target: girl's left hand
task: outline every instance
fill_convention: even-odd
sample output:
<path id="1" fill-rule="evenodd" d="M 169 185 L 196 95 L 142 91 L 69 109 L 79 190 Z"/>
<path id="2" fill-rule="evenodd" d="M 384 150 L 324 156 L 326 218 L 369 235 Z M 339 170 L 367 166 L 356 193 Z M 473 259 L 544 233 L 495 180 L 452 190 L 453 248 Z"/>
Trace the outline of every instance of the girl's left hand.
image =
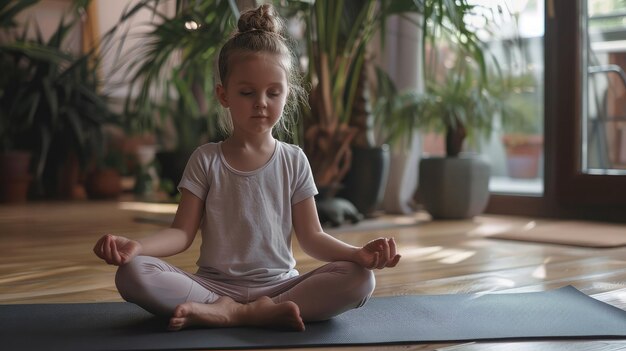
<path id="1" fill-rule="evenodd" d="M 395 267 L 398 263 L 401 257 L 397 252 L 396 244 L 394 238 L 378 238 L 368 243 L 356 252 L 356 262 L 362 266 L 369 269 L 382 269 L 386 267 Z"/>

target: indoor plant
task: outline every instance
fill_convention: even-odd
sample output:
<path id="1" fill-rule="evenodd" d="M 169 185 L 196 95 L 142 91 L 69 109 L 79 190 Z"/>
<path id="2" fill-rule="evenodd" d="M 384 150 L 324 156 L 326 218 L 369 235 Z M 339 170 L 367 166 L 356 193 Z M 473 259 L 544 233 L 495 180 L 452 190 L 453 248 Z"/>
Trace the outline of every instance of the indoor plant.
<path id="1" fill-rule="evenodd" d="M 506 100 L 507 105 L 517 112 L 516 118 L 503 121 L 503 129 L 502 142 L 505 147 L 507 158 L 507 168 L 508 176 L 512 178 L 538 178 L 541 167 L 541 156 L 543 152 L 543 136 L 542 129 L 543 113 L 540 105 L 533 103 L 536 99 L 536 92 L 539 88 L 537 81 L 530 71 L 518 75 L 506 77 L 511 83 L 512 89 Z"/>
<path id="2" fill-rule="evenodd" d="M 486 45 L 477 36 L 471 37 L 471 45 L 456 31 L 442 31 L 428 26 L 424 31 L 423 52 L 425 57 L 422 61 L 425 84 L 425 91 L 396 91 L 392 84 L 383 84 L 376 100 L 376 123 L 380 135 L 387 140 L 407 140 L 415 129 L 440 133 L 445 136 L 445 158 L 425 158 L 420 161 L 419 192 L 421 200 L 434 217 L 447 218 L 461 218 L 470 217 L 483 211 L 488 199 L 489 165 L 482 159 L 462 152 L 467 138 L 475 148 L 497 126 L 500 118 L 507 121 L 516 113 L 505 101 L 512 90 L 512 81 L 503 78 L 498 61 L 493 57 L 486 58 Z M 457 19 L 463 23 L 467 14 L 477 15 L 471 6 L 458 13 Z M 449 194 L 451 198 L 451 203 L 442 202 Z M 485 17 L 485 23 L 491 23 L 491 17 Z M 474 187 L 464 187 L 473 183 Z M 487 59 L 492 61 L 487 65 Z M 471 199 L 475 194 L 477 199 Z"/>
<path id="3" fill-rule="evenodd" d="M 30 124 L 27 122 L 32 114 L 29 104 L 12 105 L 13 101 L 8 98 L 12 92 L 7 91 L 12 81 L 26 81 L 27 72 L 16 65 L 15 61 L 12 56 L 0 51 L 0 65 L 2 74 L 0 76 L 0 202 L 23 202 L 27 200 L 28 191 L 32 176 L 30 170 L 30 163 L 32 154 L 28 148 L 20 144 L 23 134 Z M 4 2 L 0 4 L 0 42 L 5 42 L 14 39 L 16 29 L 18 25 L 15 19 L 16 15 L 33 4 L 36 0 L 16 2 Z"/>
<path id="4" fill-rule="evenodd" d="M 464 57 L 457 59 L 455 68 L 447 72 L 442 82 L 428 82 L 426 95 L 423 103 L 421 121 L 427 128 L 445 133 L 445 143 L 446 157 L 434 157 L 424 158 L 420 161 L 418 190 L 424 207 L 435 218 L 462 218 L 471 217 L 482 212 L 486 206 L 489 196 L 490 164 L 480 157 L 460 157 L 464 142 L 467 136 L 474 140 L 491 132 L 493 124 L 502 108 L 502 102 L 477 78 L 475 69 Z"/>
<path id="5" fill-rule="evenodd" d="M 489 70 L 482 73 L 479 64 L 474 57 L 461 50 L 453 52 L 454 64 L 447 69 L 435 70 L 439 75 L 428 80 L 425 96 L 420 97 L 419 106 L 420 115 L 419 122 L 425 129 L 445 133 L 445 157 L 434 157 L 424 158 L 420 161 L 419 178 L 419 196 L 427 211 L 435 218 L 464 218 L 471 217 L 482 212 L 487 204 L 489 197 L 490 164 L 486 159 L 470 153 L 462 153 L 466 139 L 472 142 L 475 150 L 478 146 L 479 141 L 490 135 L 499 118 L 507 122 L 517 112 L 508 105 L 506 100 L 511 90 L 511 81 L 504 79 L 498 70 Z M 496 62 L 492 67 L 499 67 Z"/>
<path id="6" fill-rule="evenodd" d="M 463 38 L 463 46 L 473 52 L 477 42 L 474 34 L 463 21 L 463 15 L 472 10 L 473 6 L 464 1 L 451 2 L 431 1 L 346 1 L 338 2 L 321 0 L 305 6 L 308 67 L 307 77 L 312 86 L 310 104 L 311 110 L 304 120 L 303 142 L 305 151 L 309 159 L 317 186 L 332 196 L 341 186 L 342 182 L 352 166 L 352 154 L 357 148 L 366 151 L 375 147 L 373 121 L 367 89 L 374 77 L 370 75 L 369 45 L 375 34 L 385 31 L 385 22 L 393 15 L 419 14 L 422 21 L 416 24 L 422 29 L 423 41 L 433 28 Z M 361 192 L 371 189 L 366 186 L 359 186 Z"/>
<path id="7" fill-rule="evenodd" d="M 125 65 L 128 79 L 129 92 L 125 99 L 123 124 L 129 135 L 148 132 L 156 134 L 159 145 L 157 158 L 160 163 L 161 176 L 174 185 L 173 192 L 181 176 L 188 157 L 195 148 L 205 142 L 219 139 L 216 117 L 219 105 L 213 94 L 215 82 L 214 63 L 220 48 L 234 28 L 238 10 L 233 1 L 200 1 L 192 2 L 176 1 L 176 12 L 171 16 L 161 12 L 156 0 L 143 0 L 138 2 L 123 15 L 121 21 L 127 21 L 140 10 L 148 9 L 154 13 L 154 20 L 148 24 L 149 30 L 143 36 L 138 48 L 131 48 L 130 53 L 139 51 L 143 54 L 117 58 L 121 65 Z M 129 33 L 123 33 L 119 41 L 122 46 Z"/>
<path id="8" fill-rule="evenodd" d="M 306 28 L 309 64 L 308 76 L 312 86 L 310 98 L 311 113 L 304 123 L 304 149 L 310 161 L 315 181 L 323 197 L 342 197 L 353 203 L 358 211 L 367 216 L 373 213 L 382 196 L 387 177 L 389 158 L 387 146 L 374 144 L 371 126 L 372 114 L 369 96 L 368 66 L 372 64 L 368 47 L 377 29 L 393 9 L 389 2 L 361 1 L 334 2 L 330 1 L 316 1 L 310 9 Z"/>
<path id="9" fill-rule="evenodd" d="M 3 32 L 4 39 L 0 45 L 1 75 L 0 117 L 2 121 L 2 137 L 5 148 L 14 148 L 31 151 L 33 158 L 33 171 L 37 195 L 68 197 L 75 184 L 67 181 L 78 181 L 79 166 L 84 166 L 103 145 L 101 126 L 113 117 L 104 96 L 98 92 L 98 80 L 95 67 L 98 63 L 93 50 L 83 54 L 70 54 L 64 46 L 64 39 L 77 23 L 79 16 L 73 13 L 69 19 L 62 18 L 47 42 L 36 26 L 36 36 L 33 40 L 27 37 L 28 25 L 18 33 L 15 27 Z M 16 15 L 37 1 L 12 2 L 12 7 L 3 7 L 3 23 L 10 23 L 6 18 Z"/>

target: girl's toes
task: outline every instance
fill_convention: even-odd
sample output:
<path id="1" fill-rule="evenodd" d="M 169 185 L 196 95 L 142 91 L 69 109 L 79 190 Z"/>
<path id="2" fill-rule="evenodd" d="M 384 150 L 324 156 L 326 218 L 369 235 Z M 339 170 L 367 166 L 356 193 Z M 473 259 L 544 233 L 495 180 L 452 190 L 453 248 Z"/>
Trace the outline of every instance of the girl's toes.
<path id="1" fill-rule="evenodd" d="M 168 326 L 168 330 L 173 331 L 177 331 L 181 329 L 184 325 L 184 318 L 180 318 L 174 317 L 170 319 L 170 322 Z"/>
<path id="2" fill-rule="evenodd" d="M 175 309 L 173 315 L 174 318 L 180 318 L 185 316 L 186 315 L 186 311 L 183 305 L 178 305 Z"/>

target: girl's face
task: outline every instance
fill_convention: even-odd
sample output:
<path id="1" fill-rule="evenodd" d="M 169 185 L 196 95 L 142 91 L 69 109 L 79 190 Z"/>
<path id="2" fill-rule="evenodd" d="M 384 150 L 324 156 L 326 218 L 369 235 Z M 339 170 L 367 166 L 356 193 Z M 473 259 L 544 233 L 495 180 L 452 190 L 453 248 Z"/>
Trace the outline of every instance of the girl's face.
<path id="1" fill-rule="evenodd" d="M 229 108 L 235 133 L 256 134 L 271 133 L 272 128 L 278 121 L 283 112 L 288 92 L 288 85 L 286 72 L 281 64 L 280 56 L 269 54 L 248 54 L 235 56 L 231 65 L 232 69 L 224 85 L 220 85 L 216 87 L 217 96 L 224 107 Z"/>

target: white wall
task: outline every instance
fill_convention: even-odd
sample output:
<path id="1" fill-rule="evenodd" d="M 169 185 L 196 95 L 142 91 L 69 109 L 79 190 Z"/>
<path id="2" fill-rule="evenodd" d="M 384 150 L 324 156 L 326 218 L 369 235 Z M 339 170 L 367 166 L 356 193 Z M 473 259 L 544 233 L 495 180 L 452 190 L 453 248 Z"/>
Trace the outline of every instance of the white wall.
<path id="1" fill-rule="evenodd" d="M 144 9 L 133 15 L 132 19 L 118 26 L 123 14 L 129 11 L 139 0 L 94 0 L 97 5 L 98 18 L 100 35 L 103 39 L 110 30 L 115 29 L 115 34 L 110 42 L 104 43 L 101 52 L 103 61 L 102 66 L 102 75 L 105 79 L 104 91 L 109 94 L 115 99 L 122 99 L 128 95 L 128 87 L 125 83 L 129 77 L 127 62 L 134 60 L 140 53 L 145 44 L 145 39 L 143 35 L 151 29 L 151 25 L 156 19 L 150 10 Z M 158 10 L 168 14 L 173 14 L 175 9 L 175 1 L 163 1 Z M 126 36 L 125 42 L 121 41 L 122 36 Z"/>
<path id="2" fill-rule="evenodd" d="M 409 90 L 424 91 L 424 84 L 422 66 L 421 41 L 419 28 L 409 21 L 400 17 L 392 17 L 387 24 L 384 50 L 378 49 L 374 56 L 377 63 L 386 70 L 400 91 Z M 389 176 L 381 206 L 386 213 L 407 214 L 415 211 L 413 196 L 418 184 L 418 168 L 421 151 L 421 139 L 417 130 L 413 135 L 412 141 L 407 148 L 403 142 L 391 148 Z M 375 42 L 373 46 L 380 48 L 380 43 Z"/>
<path id="3" fill-rule="evenodd" d="M 69 14 L 72 6 L 71 1 L 53 0 L 44 0 L 28 8 L 17 16 L 17 20 L 21 29 L 27 25 L 29 29 L 28 34 L 28 38 L 36 38 L 37 26 L 40 29 L 43 39 L 47 42 L 50 38 L 57 28 L 65 13 L 68 22 L 71 18 Z M 76 53 L 80 52 L 81 46 L 81 35 L 80 28 L 76 27 L 69 35 L 64 42 L 64 47 L 71 52 Z M 20 28 L 17 33 L 22 33 Z"/>

